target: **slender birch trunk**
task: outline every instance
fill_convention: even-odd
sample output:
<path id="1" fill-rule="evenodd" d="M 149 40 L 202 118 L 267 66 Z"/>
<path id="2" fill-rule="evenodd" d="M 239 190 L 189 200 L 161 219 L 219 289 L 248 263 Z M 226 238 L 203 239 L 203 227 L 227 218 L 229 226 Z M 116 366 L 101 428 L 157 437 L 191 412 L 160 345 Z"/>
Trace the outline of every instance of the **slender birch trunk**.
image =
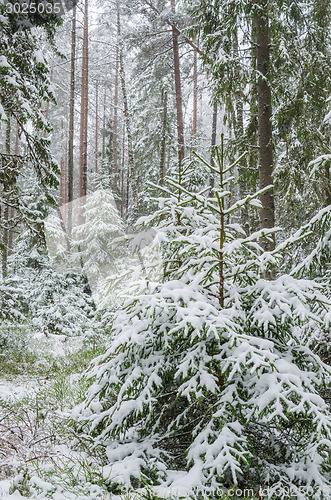
<path id="1" fill-rule="evenodd" d="M 119 63 L 121 84 L 124 109 L 124 116 L 126 127 L 127 136 L 128 156 L 128 175 L 127 198 L 127 209 L 128 211 L 129 198 L 128 194 L 130 186 L 132 190 L 133 200 L 134 217 L 138 217 L 138 197 L 137 178 L 135 168 L 133 149 L 133 145 L 131 129 L 131 123 L 128 102 L 126 87 L 126 83 L 124 67 L 124 62 L 123 53 L 121 47 L 119 47 Z M 120 23 L 120 19 L 119 4 L 117 4 L 117 20 L 118 40 L 120 40 L 121 30 Z"/>

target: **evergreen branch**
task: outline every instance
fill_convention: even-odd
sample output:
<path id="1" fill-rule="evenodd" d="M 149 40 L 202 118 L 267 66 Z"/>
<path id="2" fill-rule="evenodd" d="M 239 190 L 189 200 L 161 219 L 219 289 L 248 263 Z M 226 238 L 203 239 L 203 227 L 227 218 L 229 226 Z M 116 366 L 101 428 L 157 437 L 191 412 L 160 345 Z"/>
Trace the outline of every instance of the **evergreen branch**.
<path id="1" fill-rule="evenodd" d="M 177 35 L 182 35 L 186 43 L 190 45 L 193 49 L 199 53 L 199 55 L 203 55 L 203 54 L 200 48 L 191 40 L 185 35 L 183 33 L 178 27 L 171 19 L 167 18 L 165 20 L 168 25 L 175 31 Z M 145 4 L 149 6 L 154 12 L 160 16 L 161 16 L 161 12 L 154 5 L 151 1 L 147 0 L 142 0 Z"/>

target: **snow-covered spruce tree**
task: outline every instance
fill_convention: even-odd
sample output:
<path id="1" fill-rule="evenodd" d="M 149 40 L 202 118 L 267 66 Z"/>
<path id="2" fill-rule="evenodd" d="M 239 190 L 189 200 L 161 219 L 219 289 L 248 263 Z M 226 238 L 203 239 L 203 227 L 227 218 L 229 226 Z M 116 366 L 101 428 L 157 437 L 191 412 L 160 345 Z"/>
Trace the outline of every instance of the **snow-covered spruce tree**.
<path id="1" fill-rule="evenodd" d="M 275 230 L 265 230 L 249 235 L 231 221 L 233 214 L 246 204 L 259 208 L 258 192 L 231 205 L 228 187 L 232 166 L 224 168 L 222 151 L 218 151 L 215 172 L 219 177 L 219 186 L 210 198 L 210 189 L 196 192 L 189 189 L 190 165 L 169 177 L 156 213 L 141 220 L 141 224 L 154 227 L 164 252 L 164 279 L 162 283 L 149 282 L 147 292 L 128 301 L 115 316 L 112 326 L 113 339 L 106 354 L 96 359 L 89 375 L 96 380 L 88 391 L 85 402 L 74 414 L 99 445 L 105 445 L 112 479 L 127 484 L 135 478 L 157 471 L 160 479 L 170 468 L 181 469 L 186 486 L 211 487 L 242 485 L 255 488 L 268 487 L 272 499 L 285 497 L 280 487 L 292 488 L 300 500 L 308 497 L 299 489 L 310 487 L 313 499 L 325 498 L 330 479 L 329 451 L 331 443 L 331 421 L 328 406 L 319 393 L 330 378 L 330 369 L 308 345 L 308 338 L 327 325 L 330 303 L 319 285 L 311 280 L 281 274 L 272 282 L 261 278 L 270 265 L 278 267 L 281 252 L 263 253 L 259 241 L 262 236 L 269 237 Z M 203 160 L 208 169 L 214 169 Z M 314 309 L 318 303 L 319 315 Z"/>
<path id="2" fill-rule="evenodd" d="M 16 309 L 20 312 L 19 316 L 15 313 L 16 319 L 30 321 L 34 326 L 47 334 L 62 334 L 68 336 L 82 335 L 89 336 L 96 328 L 95 313 L 91 296 L 86 289 L 86 281 L 81 273 L 77 273 L 65 268 L 57 269 L 49 255 L 47 255 L 45 246 L 41 243 L 37 235 L 30 230 L 25 230 L 17 237 L 13 254 L 8 258 L 12 274 L 6 279 L 7 288 L 11 291 L 17 304 Z M 13 316 L 15 310 L 10 301 L 5 304 Z"/>
<path id="3" fill-rule="evenodd" d="M 102 284 L 104 280 L 113 270 L 117 247 L 113 245 L 114 240 L 124 234 L 122 221 L 116 207 L 113 194 L 111 189 L 99 189 L 88 195 L 83 201 L 79 200 L 74 204 L 73 213 L 74 222 L 73 226 L 71 246 L 72 252 L 72 259 L 78 269 L 80 268 L 87 279 L 97 306 L 103 295 L 103 288 Z M 80 218 L 80 210 L 82 214 Z"/>
<path id="4" fill-rule="evenodd" d="M 324 290 L 325 294 L 331 302 L 331 205 L 320 210 L 310 221 L 299 229 L 296 233 L 279 245 L 279 249 L 286 250 L 286 259 L 283 266 L 288 268 L 292 276 L 303 278 L 314 279 Z M 315 343 L 321 358 L 330 364 L 331 360 L 331 332 L 330 328 L 316 330 L 310 339 Z M 317 315 L 319 314 L 319 304 L 317 303 L 314 310 Z M 331 401 L 331 388 L 329 388 L 329 398 Z M 328 316 L 331 317 L 331 311 Z"/>

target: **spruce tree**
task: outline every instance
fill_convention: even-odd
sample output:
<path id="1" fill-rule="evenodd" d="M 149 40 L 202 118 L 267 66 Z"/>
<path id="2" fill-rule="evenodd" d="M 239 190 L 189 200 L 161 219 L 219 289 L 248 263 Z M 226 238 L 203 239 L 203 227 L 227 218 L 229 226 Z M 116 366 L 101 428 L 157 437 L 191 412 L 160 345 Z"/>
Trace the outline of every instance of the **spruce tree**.
<path id="1" fill-rule="evenodd" d="M 330 302 L 324 287 L 317 282 L 281 273 L 272 281 L 261 278 L 271 266 L 279 270 L 284 246 L 265 253 L 259 242 L 261 237 L 272 238 L 277 229 L 263 229 L 249 235 L 230 218 L 246 205 L 260 209 L 260 191 L 231 204 L 229 186 L 234 165 L 226 166 L 222 149 L 216 149 L 217 159 L 214 167 L 200 157 L 202 163 L 217 176 L 219 187 L 214 188 L 192 189 L 191 177 L 194 164 L 186 165 L 168 177 L 156 214 L 139 221 L 146 227 L 153 227 L 163 248 L 164 276 L 163 281 L 150 281 L 145 293 L 129 300 L 115 315 L 112 324 L 112 340 L 106 354 L 95 360 L 89 376 L 94 380 L 83 404 L 75 414 L 87 432 L 93 436 L 96 444 L 104 445 L 116 481 L 128 484 L 139 477 L 164 479 L 168 469 L 182 470 L 182 476 L 171 484 L 211 488 L 242 486 L 258 489 L 262 486 L 275 498 L 282 498 L 281 488 L 292 488 L 298 498 L 303 498 L 300 488 L 311 488 L 313 499 L 326 498 L 329 485 L 328 452 L 331 442 L 331 423 L 328 405 L 322 395 L 330 376 L 330 367 L 323 363 L 311 344 L 311 337 L 328 329 Z"/>

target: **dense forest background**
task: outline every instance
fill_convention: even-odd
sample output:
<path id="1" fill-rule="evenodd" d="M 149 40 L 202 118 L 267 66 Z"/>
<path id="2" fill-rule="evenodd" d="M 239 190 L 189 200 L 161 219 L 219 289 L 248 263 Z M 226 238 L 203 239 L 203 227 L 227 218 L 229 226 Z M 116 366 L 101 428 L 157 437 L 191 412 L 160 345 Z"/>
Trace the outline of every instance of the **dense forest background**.
<path id="1" fill-rule="evenodd" d="M 54 4 L 50 10 L 10 0 L 0 3 L 0 228 L 1 232 L 0 329 L 1 382 L 0 389 L 0 493 L 11 498 L 108 498 L 134 490 L 144 498 L 159 498 L 161 485 L 171 496 L 176 487 L 195 497 L 224 498 L 232 491 L 241 498 L 269 498 L 318 499 L 330 499 L 331 447 L 330 393 L 331 289 L 331 108 L 331 5 L 328 0 L 301 1 L 279 0 L 104 0 Z"/>

